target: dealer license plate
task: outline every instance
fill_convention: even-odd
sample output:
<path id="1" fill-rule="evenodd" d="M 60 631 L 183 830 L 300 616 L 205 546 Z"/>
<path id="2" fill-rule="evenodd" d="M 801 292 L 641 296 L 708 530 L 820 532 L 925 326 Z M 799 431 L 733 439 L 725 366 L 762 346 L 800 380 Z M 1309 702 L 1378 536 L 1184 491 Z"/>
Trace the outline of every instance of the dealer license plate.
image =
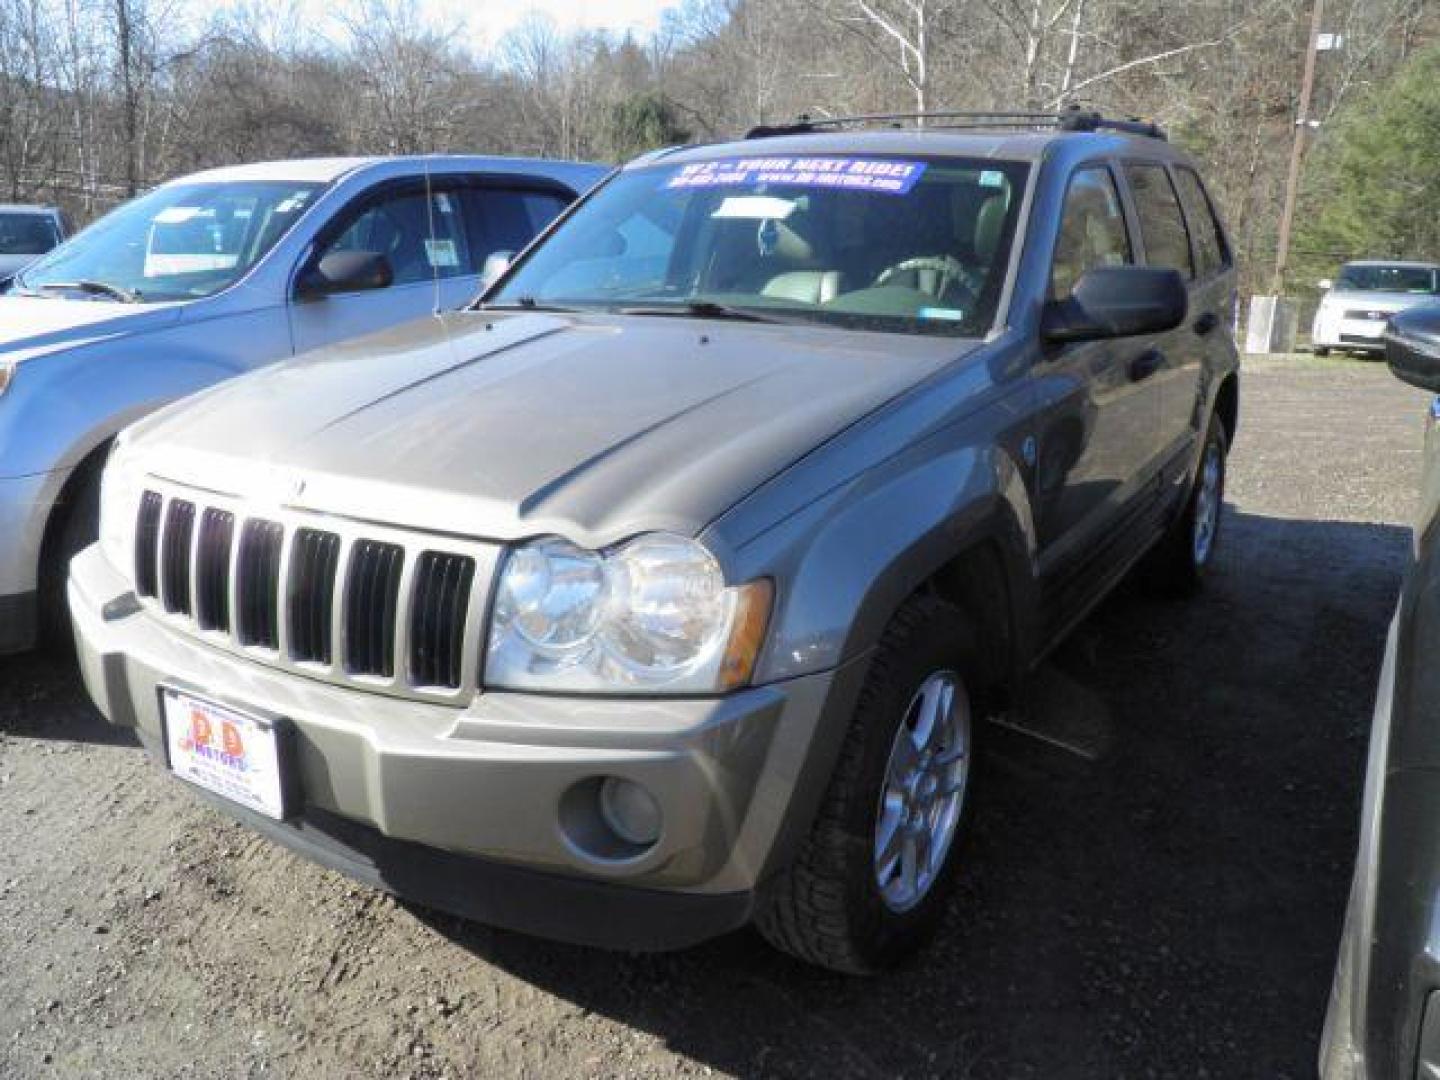
<path id="1" fill-rule="evenodd" d="M 281 730 L 275 721 L 164 686 L 160 690 L 169 767 L 179 777 L 269 817 L 280 820 L 285 817 L 284 778 L 282 773 Z"/>

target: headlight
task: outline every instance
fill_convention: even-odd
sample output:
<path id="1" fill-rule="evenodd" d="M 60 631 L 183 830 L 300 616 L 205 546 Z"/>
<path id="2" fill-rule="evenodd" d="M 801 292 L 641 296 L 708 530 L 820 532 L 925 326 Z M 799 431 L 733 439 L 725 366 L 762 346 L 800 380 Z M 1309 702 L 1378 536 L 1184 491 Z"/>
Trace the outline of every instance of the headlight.
<path id="1" fill-rule="evenodd" d="M 613 693 L 710 693 L 728 691 L 749 682 L 763 640 L 772 593 L 768 580 L 727 587 L 721 569 L 709 551 L 696 541 L 669 534 L 645 534 L 608 553 L 588 552 L 557 538 L 544 538 L 516 548 L 507 559 L 496 591 L 485 671 L 486 685 L 511 689 Z"/>
<path id="2" fill-rule="evenodd" d="M 12 361 L 0 361 L 0 395 L 4 394 L 13 379 L 17 365 Z"/>

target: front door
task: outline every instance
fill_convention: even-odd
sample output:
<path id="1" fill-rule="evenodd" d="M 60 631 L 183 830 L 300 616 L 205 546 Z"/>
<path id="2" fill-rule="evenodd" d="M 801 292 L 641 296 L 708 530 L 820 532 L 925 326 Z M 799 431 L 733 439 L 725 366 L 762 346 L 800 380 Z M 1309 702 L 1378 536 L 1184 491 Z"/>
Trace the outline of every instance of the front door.
<path id="1" fill-rule="evenodd" d="M 460 186 L 428 185 L 422 177 L 390 186 L 348 207 L 331 227 L 323 232 L 311 257 L 312 263 L 335 251 L 365 251 L 383 254 L 390 264 L 394 283 L 382 289 L 293 301 L 289 305 L 293 345 L 297 353 L 461 306 L 478 292 L 480 264 L 471 249 Z"/>
<path id="2" fill-rule="evenodd" d="M 1152 480 L 1159 406 L 1157 375 L 1162 362 L 1162 343 L 1152 336 L 1076 343 L 1055 348 L 1035 368 L 1042 409 L 1035 466 L 1040 569 L 1050 591 L 1062 590 L 1066 579 L 1081 577 L 1094 581 L 1104 574 L 1093 562 L 1104 555 Z M 1135 262 L 1135 250 L 1115 178 L 1108 164 L 1079 167 L 1069 182 L 1052 267 L 1049 298 L 1063 301 L 1086 270 Z"/>

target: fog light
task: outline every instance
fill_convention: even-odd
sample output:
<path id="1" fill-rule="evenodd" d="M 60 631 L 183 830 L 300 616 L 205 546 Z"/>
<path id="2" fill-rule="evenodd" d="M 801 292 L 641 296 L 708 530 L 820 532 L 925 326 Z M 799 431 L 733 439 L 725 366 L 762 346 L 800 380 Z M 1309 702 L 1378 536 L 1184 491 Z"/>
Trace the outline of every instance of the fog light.
<path id="1" fill-rule="evenodd" d="M 607 826 L 624 841 L 639 846 L 649 846 L 659 839 L 661 828 L 661 811 L 655 799 L 643 786 L 625 779 L 610 777 L 603 780 L 598 799 L 601 815 Z"/>

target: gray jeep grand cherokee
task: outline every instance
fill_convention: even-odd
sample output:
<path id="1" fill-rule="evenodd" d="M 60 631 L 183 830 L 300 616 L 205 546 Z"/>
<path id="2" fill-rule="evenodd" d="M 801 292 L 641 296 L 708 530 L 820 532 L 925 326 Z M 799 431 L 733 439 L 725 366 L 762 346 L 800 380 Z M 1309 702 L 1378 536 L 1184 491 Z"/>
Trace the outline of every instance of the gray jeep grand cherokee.
<path id="1" fill-rule="evenodd" d="M 654 152 L 614 174 L 509 267 L 479 305 L 320 352 L 217 388 L 141 422 L 120 439 L 104 476 L 101 541 L 75 559 L 69 588 L 86 683 L 103 712 L 225 811 L 316 859 L 423 904 L 538 934 L 627 948 L 677 948 L 753 921 L 780 948 L 837 970 L 873 971 L 917 944 L 937 920 L 960 865 L 981 719 L 1012 702 L 1030 667 L 1143 557 L 1156 579 L 1181 590 L 1197 585 L 1213 555 L 1238 396 L 1230 248 L 1193 164 L 1147 126 L 1073 113 L 1063 117 L 933 118 L 925 129 L 867 130 L 839 121 L 757 130 L 743 141 Z"/>

